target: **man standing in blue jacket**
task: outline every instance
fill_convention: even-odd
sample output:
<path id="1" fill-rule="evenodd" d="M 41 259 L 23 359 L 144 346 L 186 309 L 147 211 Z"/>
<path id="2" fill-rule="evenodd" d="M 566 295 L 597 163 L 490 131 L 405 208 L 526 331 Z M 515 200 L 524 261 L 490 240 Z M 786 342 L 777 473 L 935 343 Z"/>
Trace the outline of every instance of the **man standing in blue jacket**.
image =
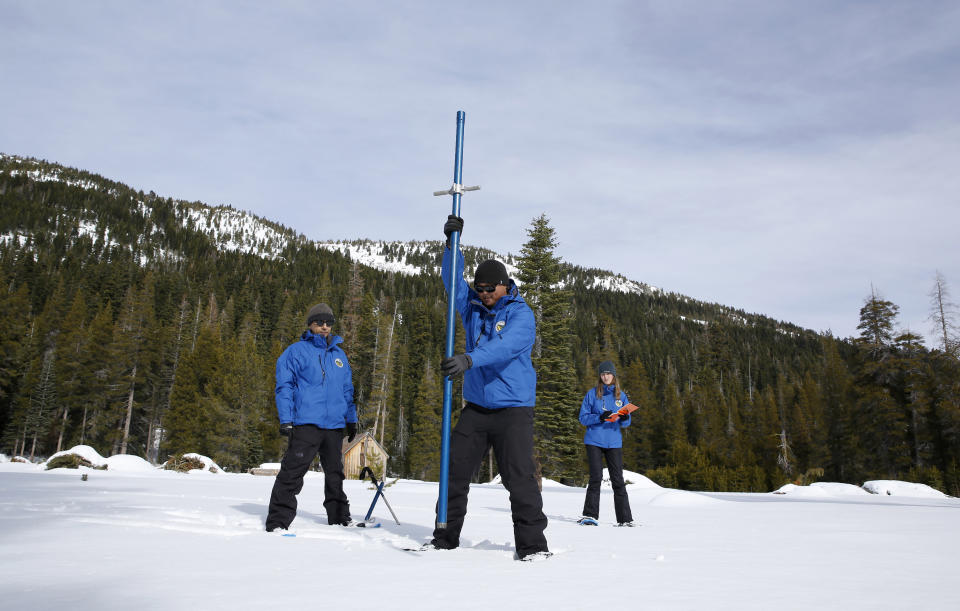
<path id="1" fill-rule="evenodd" d="M 533 459 L 533 430 L 536 378 L 530 355 L 535 341 L 535 317 L 501 262 L 486 260 L 476 268 L 473 289 L 463 279 L 463 256 L 459 253 L 453 281 L 457 283 L 455 307 L 460 314 L 465 330 L 467 352 L 444 359 L 440 364 L 444 376 L 464 375 L 463 394 L 466 404 L 452 433 L 450 452 L 447 527 L 435 529 L 431 543 L 435 548 L 450 549 L 458 547 L 466 511 L 470 480 L 480 467 L 487 448 L 492 445 L 503 484 L 509 493 L 517 557 L 523 561 L 550 555 L 544 533 L 547 525 Z M 453 231 L 462 232 L 463 219 L 451 215 L 443 228 L 448 241 L 443 257 L 442 274 L 448 294 L 452 253 L 449 237 Z"/>
<path id="2" fill-rule="evenodd" d="M 304 476 L 318 452 L 324 475 L 325 507 L 329 524 L 349 525 L 351 521 L 349 503 L 343 489 L 342 441 L 346 432 L 347 440 L 352 441 L 357 431 L 357 419 L 351 369 L 345 353 L 340 346 L 343 338 L 330 334 L 335 321 L 331 308 L 321 302 L 310 309 L 307 316 L 307 329 L 298 341 L 288 347 L 278 359 L 276 366 L 276 403 L 280 424 L 280 433 L 288 437 L 289 442 L 273 487 L 266 523 L 266 530 L 287 529 L 295 517 L 297 505 L 296 495 L 302 490 Z"/>

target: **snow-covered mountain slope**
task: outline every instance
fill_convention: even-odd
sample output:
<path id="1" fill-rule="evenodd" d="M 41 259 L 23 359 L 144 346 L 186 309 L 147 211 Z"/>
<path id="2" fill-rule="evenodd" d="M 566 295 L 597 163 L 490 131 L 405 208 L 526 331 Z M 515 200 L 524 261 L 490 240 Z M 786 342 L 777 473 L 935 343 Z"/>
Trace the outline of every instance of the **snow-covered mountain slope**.
<path id="1" fill-rule="evenodd" d="M 360 264 L 385 272 L 411 275 L 439 273 L 440 241 L 375 241 L 362 239 L 311 241 L 301 234 L 247 212 L 225 206 L 211 207 L 200 203 L 174 200 L 178 222 L 183 226 L 206 235 L 219 250 L 245 253 L 268 258 L 277 258 L 290 243 L 300 246 L 308 244 L 333 252 L 337 252 Z M 121 198 L 122 186 L 92 174 L 30 159 L 0 154 L 0 160 L 9 162 L 11 166 L 6 172 L 11 176 L 22 175 L 39 182 L 57 181 L 69 186 L 101 191 Z M 640 294 L 658 291 L 655 287 L 604 270 L 572 268 L 589 288 Z M 63 230 L 73 232 L 74 237 L 88 236 L 95 239 L 101 235 L 109 247 L 121 243 L 111 237 L 110 227 L 100 227 L 97 218 L 86 218 Z M 503 260 L 512 278 L 519 276 L 512 255 L 487 251 L 465 244 L 464 251 L 474 250 L 485 257 L 492 257 Z M 178 253 L 141 248 L 141 263 L 147 263 L 152 256 L 179 259 Z M 150 196 L 136 197 L 133 204 L 146 219 L 152 218 Z M 160 227 L 152 224 L 145 232 L 141 242 L 145 244 L 150 237 L 163 233 Z M 16 240 L 18 245 L 23 245 L 28 237 L 23 234 L 8 234 L 0 237 L 2 241 Z M 572 272 L 563 283 L 571 282 Z"/>
<path id="2" fill-rule="evenodd" d="M 281 226 L 246 212 L 226 206 L 211 207 L 198 202 L 188 202 L 180 200 L 163 200 L 152 193 L 147 195 L 96 175 L 35 160 L 0 154 L 0 160 L 6 167 L 4 173 L 12 177 L 22 176 L 37 182 L 59 182 L 67 186 L 97 191 L 119 200 L 128 199 L 132 212 L 146 219 L 146 226 L 134 244 L 113 235 L 112 227 L 104 223 L 93 213 L 81 214 L 80 219 L 64 216 L 57 201 L 48 202 L 56 227 L 52 235 L 65 234 L 70 241 L 89 236 L 93 241 L 102 240 L 106 248 L 117 247 L 136 248 L 140 255 L 141 265 L 156 259 L 181 259 L 181 254 L 154 246 L 163 238 L 164 229 L 154 213 L 155 202 L 160 201 L 173 205 L 175 221 L 178 225 L 205 235 L 221 250 L 245 253 L 275 259 L 290 242 L 303 242 L 304 238 Z M 0 242 L 5 243 L 12 241 L 22 247 L 30 236 L 29 231 L 17 231 L 0 235 Z"/>
<path id="3" fill-rule="evenodd" d="M 293 241 L 301 241 L 291 232 L 246 212 L 227 207 L 212 208 L 194 204 L 185 204 L 179 203 L 185 222 L 196 230 L 208 236 L 221 250 L 239 252 L 256 255 L 267 258 L 276 258 L 283 249 Z"/>
<path id="4" fill-rule="evenodd" d="M 378 269 L 382 271 L 414 275 L 422 273 L 439 273 L 439 256 L 433 255 L 434 264 L 410 264 L 410 257 L 414 256 L 420 262 L 424 257 L 440 251 L 440 241 L 425 241 L 396 242 L 361 240 L 351 241 L 321 242 L 314 243 L 321 248 L 338 252 L 361 264 Z M 592 269 L 586 270 L 571 265 L 561 285 L 571 284 L 575 275 L 584 278 L 586 287 L 625 293 L 646 294 L 659 291 L 657 288 L 605 270 Z M 510 276 L 515 279 L 519 276 L 519 270 L 513 262 L 513 257 L 507 254 L 487 252 L 487 256 L 503 261 Z M 464 250 L 475 248 L 468 244 L 464 244 Z"/>
<path id="5" fill-rule="evenodd" d="M 311 240 L 296 231 L 253 214 L 227 206 L 212 207 L 199 202 L 165 199 L 151 192 L 147 194 L 95 174 L 42 161 L 0 153 L 0 176 L 24 177 L 36 182 L 59 182 L 68 186 L 97 191 L 129 206 L 130 215 L 142 219 L 143 227 L 136 235 L 120 235 L 94 212 L 74 209 L 68 212 L 59 209 L 56 201 L 45 202 L 51 210 L 52 235 L 65 235 L 70 242 L 87 237 L 106 248 L 119 247 L 134 252 L 143 266 L 156 261 L 179 261 L 184 257 L 164 239 L 173 226 L 204 235 L 215 248 L 221 251 L 237 252 L 269 259 L 281 259 L 290 248 L 313 247 L 338 253 L 361 265 L 389 273 L 408 275 L 439 275 L 442 246 L 441 241 L 380 241 L 365 239 Z M 638 295 L 664 294 L 662 289 L 604 270 L 565 264 L 560 285 Z M 516 256 L 465 244 L 463 248 L 469 274 L 475 263 L 491 257 L 503 261 L 514 280 L 519 276 Z M 757 320 L 734 308 L 705 302 L 670 292 L 670 297 L 687 303 L 709 306 L 719 316 L 744 325 L 754 324 Z M 14 242 L 21 248 L 31 240 L 30 228 L 22 228 L 0 234 L 0 244 Z M 703 320 L 688 319 L 690 324 L 706 324 Z M 800 331 L 787 323 L 791 333 Z"/>

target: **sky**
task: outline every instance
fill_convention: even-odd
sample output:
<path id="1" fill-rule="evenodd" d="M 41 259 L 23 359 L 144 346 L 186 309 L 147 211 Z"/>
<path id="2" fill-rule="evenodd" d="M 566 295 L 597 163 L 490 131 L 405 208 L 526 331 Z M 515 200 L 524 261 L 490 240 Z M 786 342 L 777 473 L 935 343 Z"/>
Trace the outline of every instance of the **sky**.
<path id="1" fill-rule="evenodd" d="M 848 2 L 689 1 L 373 2 L 85 2 L 0 0 L 0 152 L 44 159 L 90 171 L 157 195 L 244 209 L 321 241 L 364 238 L 402 241 L 439 239 L 452 199 L 431 194 L 452 184 L 456 112 L 465 111 L 463 182 L 482 189 L 463 196 L 464 243 L 517 254 L 533 219 L 545 213 L 556 232 L 557 256 L 577 266 L 603 268 L 672 292 L 761 314 L 841 337 L 858 336 L 859 310 L 872 292 L 900 306 L 898 325 L 933 340 L 929 296 L 937 270 L 960 301 L 960 171 L 960 5 L 949 0 Z"/>
<path id="2" fill-rule="evenodd" d="M 586 490 L 545 481 L 543 496 L 551 558 L 531 563 L 516 562 L 507 490 L 496 484 L 474 484 L 458 550 L 409 553 L 430 537 L 438 488 L 435 482 L 389 479 L 384 495 L 397 517 L 398 525 L 381 499 L 371 513 L 379 528 L 328 527 L 323 506 L 323 474 L 308 472 L 289 537 L 263 531 L 273 477 L 196 470 L 186 474 L 158 470 L 136 456 L 99 457 L 108 470 L 43 469 L 42 465 L 6 462 L 0 454 L 0 593 L 6 608 L 86 610 L 255 609 L 327 608 L 348 609 L 684 609 L 838 609 L 847 610 L 957 609 L 956 564 L 960 533 L 955 524 L 960 502 L 922 485 L 891 481 L 865 482 L 864 487 L 829 482 L 800 487 L 787 484 L 778 494 L 703 493 L 660 488 L 641 475 L 625 471 L 635 528 L 614 528 L 612 490 L 607 482 L 601 489 L 599 526 L 577 525 Z M 355 519 L 363 519 L 375 495 L 369 481 L 346 480 L 345 489 Z"/>

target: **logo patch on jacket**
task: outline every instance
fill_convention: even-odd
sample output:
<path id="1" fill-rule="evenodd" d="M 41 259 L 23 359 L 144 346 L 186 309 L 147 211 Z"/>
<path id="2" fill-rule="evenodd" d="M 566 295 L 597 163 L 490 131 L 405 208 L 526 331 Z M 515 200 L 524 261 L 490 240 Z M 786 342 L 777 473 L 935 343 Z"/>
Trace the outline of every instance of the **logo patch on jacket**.
<path id="1" fill-rule="evenodd" d="M 615 401 L 615 405 L 618 409 L 619 408 L 623 406 L 623 401 L 618 399 L 618 400 Z"/>
<path id="2" fill-rule="evenodd" d="M 343 361 L 339 358 L 336 358 L 335 361 L 334 360 L 336 366 L 342 368 L 344 365 Z"/>
<path id="3" fill-rule="evenodd" d="M 496 323 L 495 328 L 498 333 L 502 331 L 506 324 L 506 320 L 501 320 Z"/>

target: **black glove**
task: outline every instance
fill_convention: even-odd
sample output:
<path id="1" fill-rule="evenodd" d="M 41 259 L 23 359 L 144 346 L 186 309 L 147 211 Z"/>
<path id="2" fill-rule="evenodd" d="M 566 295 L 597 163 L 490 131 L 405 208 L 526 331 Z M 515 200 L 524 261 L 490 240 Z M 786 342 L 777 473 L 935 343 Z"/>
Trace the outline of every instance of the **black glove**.
<path id="1" fill-rule="evenodd" d="M 448 219 L 444 225 L 444 233 L 447 239 L 447 246 L 450 246 L 450 242 L 451 234 L 455 231 L 462 234 L 464 223 L 463 218 L 452 215 L 448 215 Z"/>
<path id="2" fill-rule="evenodd" d="M 600 418 L 601 422 L 603 422 L 610 418 L 612 416 L 613 412 L 609 410 L 605 410 L 600 414 Z"/>
<path id="3" fill-rule="evenodd" d="M 467 354 L 459 354 L 448 358 L 444 358 L 441 362 L 441 370 L 444 376 L 452 377 L 461 374 L 468 369 L 472 367 L 472 358 Z"/>
<path id="4" fill-rule="evenodd" d="M 279 433 L 284 436 L 289 437 L 291 436 L 293 429 L 293 424 L 290 422 L 286 422 L 279 425 Z"/>
<path id="5" fill-rule="evenodd" d="M 346 422 L 347 441 L 348 443 L 353 441 L 357 433 L 357 423 L 353 422 Z"/>

